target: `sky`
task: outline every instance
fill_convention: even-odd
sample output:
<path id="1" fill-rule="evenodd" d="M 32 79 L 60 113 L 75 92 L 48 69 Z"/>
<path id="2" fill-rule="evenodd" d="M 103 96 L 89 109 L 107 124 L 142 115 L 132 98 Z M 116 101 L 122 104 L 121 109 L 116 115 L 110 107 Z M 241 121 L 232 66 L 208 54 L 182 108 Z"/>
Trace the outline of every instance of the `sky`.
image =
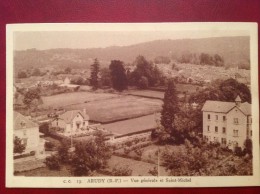
<path id="1" fill-rule="evenodd" d="M 35 48 L 36 49 L 41 50 L 57 48 L 102 48 L 112 46 L 126 46 L 155 40 L 170 39 L 193 39 L 213 37 L 236 36 L 248 36 L 250 32 L 246 31 L 229 31 L 214 30 L 210 31 L 146 31 L 82 31 L 31 31 L 27 32 L 23 31 L 14 32 L 14 50 L 23 50 Z"/>

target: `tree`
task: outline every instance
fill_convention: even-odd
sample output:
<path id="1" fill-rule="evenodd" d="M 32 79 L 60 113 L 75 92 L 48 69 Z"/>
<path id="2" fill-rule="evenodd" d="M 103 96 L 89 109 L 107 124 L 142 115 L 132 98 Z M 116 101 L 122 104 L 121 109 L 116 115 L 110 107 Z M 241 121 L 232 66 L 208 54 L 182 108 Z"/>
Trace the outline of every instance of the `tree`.
<path id="1" fill-rule="evenodd" d="M 91 72 L 90 81 L 90 85 L 94 88 L 92 89 L 97 89 L 98 87 L 99 82 L 98 81 L 99 68 L 100 64 L 99 66 L 99 61 L 96 59 L 95 59 L 93 64 L 91 66 Z"/>
<path id="2" fill-rule="evenodd" d="M 141 89 L 147 89 L 148 87 L 148 81 L 147 77 L 143 76 L 142 76 L 139 81 L 138 83 L 138 87 Z"/>
<path id="3" fill-rule="evenodd" d="M 101 86 L 110 86 L 112 85 L 111 80 L 111 76 L 109 68 L 102 68 L 100 71 L 101 78 L 100 79 Z"/>
<path id="4" fill-rule="evenodd" d="M 68 67 L 63 71 L 67 74 L 71 73 L 71 69 L 72 68 Z"/>
<path id="5" fill-rule="evenodd" d="M 40 92 L 38 88 L 37 89 L 33 89 L 26 92 L 24 96 L 23 103 L 29 108 L 30 108 L 34 100 L 40 101 L 38 100 L 40 100 L 40 96 L 39 94 Z"/>
<path id="6" fill-rule="evenodd" d="M 246 139 L 244 143 L 244 152 L 250 155 L 252 155 L 252 140 L 250 139 Z"/>
<path id="7" fill-rule="evenodd" d="M 148 84 L 149 86 L 153 86 L 154 85 L 153 74 L 153 67 L 152 63 L 148 62 L 143 56 L 138 56 L 134 62 L 134 64 L 136 67 L 134 71 L 132 73 L 132 78 L 135 85 L 138 85 L 138 83 L 141 77 L 144 76 L 148 79 Z"/>
<path id="8" fill-rule="evenodd" d="M 161 124 L 164 128 L 164 130 L 172 136 L 174 137 L 175 136 L 177 132 L 175 127 L 174 124 L 174 120 L 175 116 L 179 111 L 178 100 L 177 93 L 174 82 L 173 80 L 169 80 L 168 85 L 168 87 L 164 95 L 163 104 L 161 115 Z"/>
<path id="9" fill-rule="evenodd" d="M 114 166 L 112 170 L 112 176 L 131 176 L 132 174 L 132 169 L 129 168 L 129 166 Z"/>
<path id="10" fill-rule="evenodd" d="M 23 153 L 26 147 L 26 145 L 22 143 L 22 141 L 19 137 L 15 136 L 14 140 L 13 144 L 14 142 L 14 147 L 13 152 L 15 153 L 19 153 L 19 154 Z"/>
<path id="11" fill-rule="evenodd" d="M 93 171 L 102 169 L 106 167 L 108 159 L 110 158 L 112 154 L 110 146 L 108 146 L 105 142 L 105 138 L 102 132 L 98 131 L 95 135 L 94 139 L 76 144 L 75 149 L 74 155 L 72 159 L 71 166 L 72 164 L 72 172 L 77 176 L 89 175 L 94 172 Z"/>
<path id="12" fill-rule="evenodd" d="M 70 158 L 69 153 L 69 146 L 68 142 L 62 142 L 58 149 L 58 157 L 60 162 L 63 163 L 69 163 Z"/>
<path id="13" fill-rule="evenodd" d="M 119 91 L 123 91 L 123 90 L 127 89 L 127 78 L 125 69 L 123 65 L 123 62 L 119 60 L 112 60 L 110 65 L 109 68 L 111 73 L 111 77 L 112 83 L 113 88 Z"/>
<path id="14" fill-rule="evenodd" d="M 60 165 L 59 158 L 55 155 L 50 156 L 46 157 L 45 163 L 47 167 L 51 170 L 60 170 L 61 166 Z"/>
<path id="15" fill-rule="evenodd" d="M 191 103 L 195 102 L 200 104 L 200 106 L 204 104 L 206 100 L 214 100 L 219 101 L 234 102 L 235 98 L 239 95 L 241 98 L 243 102 L 247 102 L 251 103 L 251 94 L 249 89 L 245 84 L 237 82 L 236 80 L 231 78 L 223 81 L 217 80 L 211 84 L 211 86 L 195 93 L 190 96 L 189 101 Z"/>

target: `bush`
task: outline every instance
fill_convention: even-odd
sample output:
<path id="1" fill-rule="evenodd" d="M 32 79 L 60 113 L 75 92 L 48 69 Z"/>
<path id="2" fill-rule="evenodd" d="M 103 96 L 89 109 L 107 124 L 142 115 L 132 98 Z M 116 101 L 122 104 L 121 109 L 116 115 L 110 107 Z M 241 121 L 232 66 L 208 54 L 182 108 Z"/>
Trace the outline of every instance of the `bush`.
<path id="1" fill-rule="evenodd" d="M 122 166 L 115 166 L 112 170 L 112 176 L 131 176 L 132 174 L 132 169 L 129 168 L 129 166 L 124 166 L 126 167 Z"/>
<path id="2" fill-rule="evenodd" d="M 48 123 L 44 123 L 39 126 L 39 131 L 42 133 L 46 134 L 46 136 L 49 132 L 49 124 Z"/>
<path id="3" fill-rule="evenodd" d="M 59 159 L 56 155 L 52 155 L 52 156 L 47 157 L 45 161 L 46 166 L 51 170 L 60 170 L 60 166 L 61 168 L 60 164 Z"/>
<path id="4" fill-rule="evenodd" d="M 45 142 L 45 145 L 44 146 L 46 151 L 53 151 L 54 145 L 55 147 L 54 143 L 50 142 Z"/>
<path id="5" fill-rule="evenodd" d="M 237 146 L 238 147 L 235 147 L 234 153 L 235 155 L 240 157 L 244 156 L 244 154 L 242 150 L 242 148 Z"/>

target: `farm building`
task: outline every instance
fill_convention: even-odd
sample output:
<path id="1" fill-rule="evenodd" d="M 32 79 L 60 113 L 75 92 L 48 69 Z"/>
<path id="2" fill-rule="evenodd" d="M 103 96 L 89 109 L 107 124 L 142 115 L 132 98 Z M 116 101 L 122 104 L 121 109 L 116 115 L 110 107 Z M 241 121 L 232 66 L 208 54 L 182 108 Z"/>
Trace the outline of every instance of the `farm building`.
<path id="1" fill-rule="evenodd" d="M 251 126 L 252 122 L 251 111 L 251 105 L 247 102 L 242 103 L 239 95 L 235 100 L 235 102 L 208 101 L 206 101 L 202 109 L 203 113 L 203 136 L 207 141 L 212 142 L 218 142 L 229 147 L 229 148 L 233 149 L 237 146 L 243 148 L 246 139 L 251 139 L 252 135 L 252 130 Z"/>

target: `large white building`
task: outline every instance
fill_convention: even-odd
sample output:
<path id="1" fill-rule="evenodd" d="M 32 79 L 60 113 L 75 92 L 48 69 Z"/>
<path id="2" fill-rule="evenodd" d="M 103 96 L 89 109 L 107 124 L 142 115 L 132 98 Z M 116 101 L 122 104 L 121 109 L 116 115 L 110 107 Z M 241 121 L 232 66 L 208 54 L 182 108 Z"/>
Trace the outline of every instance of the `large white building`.
<path id="1" fill-rule="evenodd" d="M 251 105 L 247 102 L 242 103 L 239 95 L 235 100 L 235 102 L 208 101 L 206 101 L 202 109 L 203 113 L 203 136 L 207 141 L 212 142 L 218 142 L 229 147 L 230 149 L 234 149 L 237 145 L 242 148 L 244 147 L 244 143 L 247 138 L 251 140 L 252 134 L 252 130 L 251 123 L 252 125 L 251 109 Z"/>

